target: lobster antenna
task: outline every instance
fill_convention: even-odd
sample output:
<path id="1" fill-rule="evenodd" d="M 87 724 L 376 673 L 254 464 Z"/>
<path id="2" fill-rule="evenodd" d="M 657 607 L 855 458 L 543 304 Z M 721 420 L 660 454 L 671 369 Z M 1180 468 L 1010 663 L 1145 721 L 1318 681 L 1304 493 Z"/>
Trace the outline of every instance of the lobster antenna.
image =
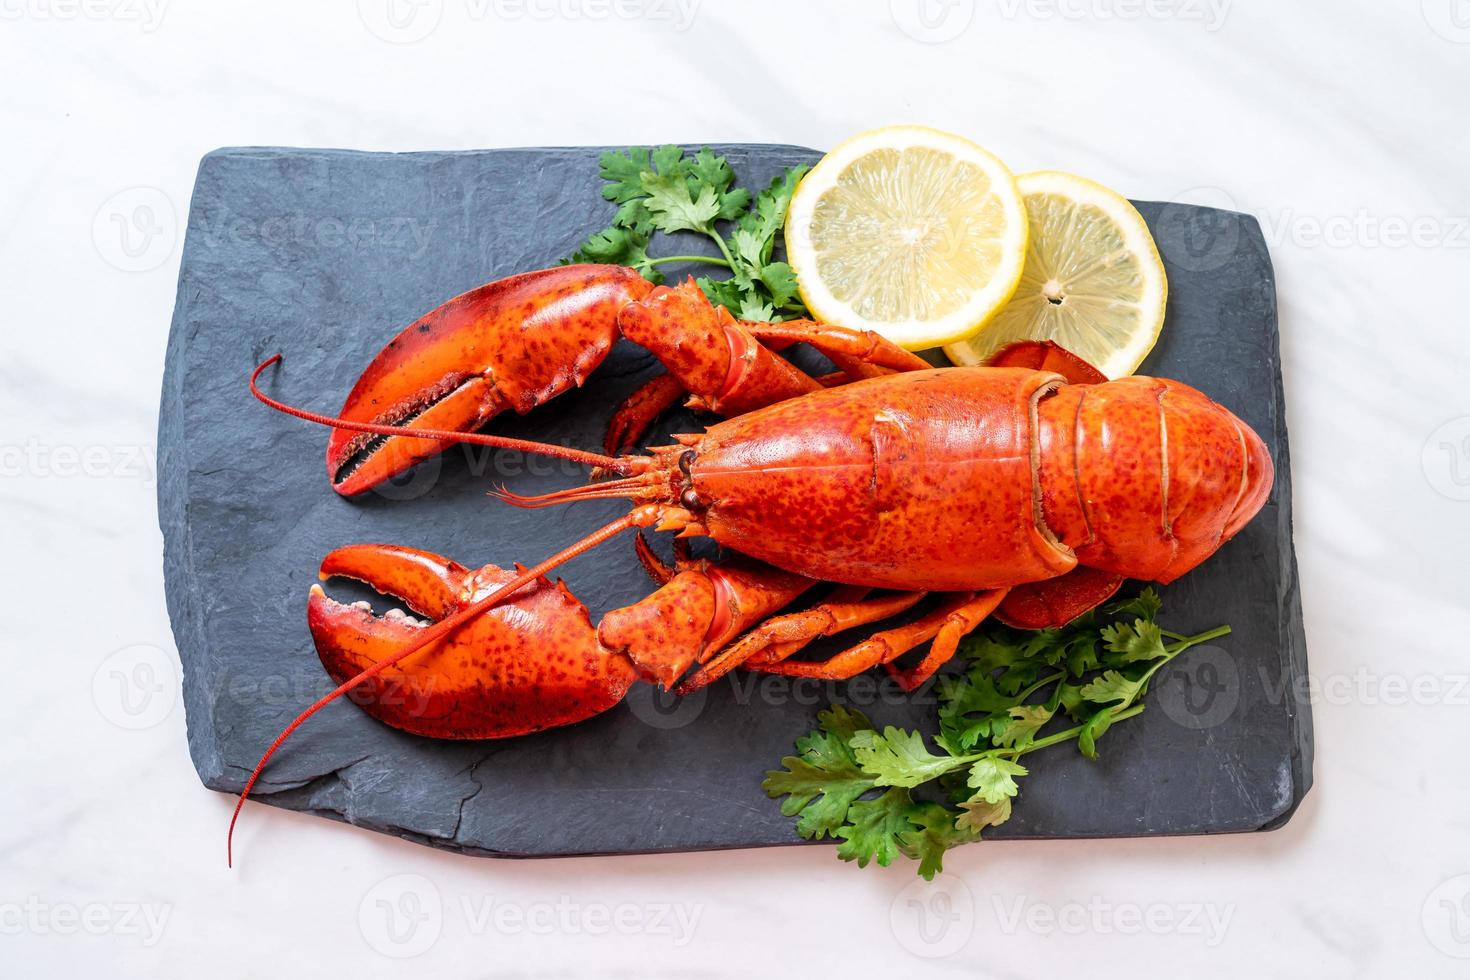
<path id="1" fill-rule="evenodd" d="M 635 510 L 595 531 L 503 585 L 458 613 L 427 628 L 401 650 L 363 670 L 320 698 L 297 716 L 270 744 L 255 767 L 240 794 L 231 818 L 227 835 L 227 866 L 233 867 L 233 833 L 245 801 L 272 756 L 301 724 L 337 698 L 440 639 L 560 565 L 637 524 L 644 515 Z"/>
<path id="2" fill-rule="evenodd" d="M 265 394 L 258 386 L 258 378 L 268 368 L 283 361 L 283 355 L 278 353 L 258 365 L 250 377 L 250 390 L 258 400 L 277 411 L 311 422 L 334 428 L 386 436 L 404 436 L 427 439 L 448 440 L 525 452 L 560 458 L 626 475 L 637 471 L 637 457 L 618 458 L 562 446 L 487 434 L 361 422 L 308 411 L 287 404 Z"/>

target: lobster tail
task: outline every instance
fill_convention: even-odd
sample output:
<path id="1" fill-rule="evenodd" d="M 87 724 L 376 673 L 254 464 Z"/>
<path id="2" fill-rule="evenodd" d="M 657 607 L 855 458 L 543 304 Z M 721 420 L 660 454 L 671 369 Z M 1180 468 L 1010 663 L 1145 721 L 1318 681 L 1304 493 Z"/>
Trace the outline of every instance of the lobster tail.
<path id="1" fill-rule="evenodd" d="M 1132 377 L 1104 384 L 1068 386 L 1042 403 L 1039 414 L 1041 453 L 1040 470 L 1044 518 L 1053 532 L 1075 550 L 1079 563 L 1127 577 L 1169 583 L 1201 563 L 1248 522 L 1267 501 L 1274 476 L 1269 454 L 1257 434 L 1227 410 L 1189 386 L 1163 379 Z"/>

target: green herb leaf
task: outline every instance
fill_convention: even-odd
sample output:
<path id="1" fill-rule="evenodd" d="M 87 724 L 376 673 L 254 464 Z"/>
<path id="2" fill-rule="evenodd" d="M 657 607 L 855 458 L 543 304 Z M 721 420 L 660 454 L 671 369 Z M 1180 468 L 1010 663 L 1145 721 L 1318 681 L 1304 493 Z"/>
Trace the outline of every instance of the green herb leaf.
<path id="1" fill-rule="evenodd" d="M 1105 613 L 1114 616 L 1130 616 L 1149 622 L 1154 622 L 1162 606 L 1162 601 L 1156 591 L 1151 587 L 1145 587 L 1135 598 L 1119 601 L 1105 608 Z"/>
<path id="2" fill-rule="evenodd" d="M 906 818 L 915 829 L 899 834 L 900 847 L 906 856 L 919 861 L 918 874 L 929 881 L 942 870 L 943 855 L 949 848 L 978 839 L 978 830 L 960 826 L 953 812 L 938 803 L 915 804 Z"/>
<path id="3" fill-rule="evenodd" d="M 953 756 L 935 756 L 926 749 L 922 735 L 889 726 L 880 734 L 875 731 L 858 731 L 848 741 L 859 765 L 880 786 L 913 787 L 936 778 L 957 766 Z"/>
<path id="4" fill-rule="evenodd" d="M 1013 706 L 1009 710 L 1010 720 L 996 738 L 996 744 L 1009 748 L 1023 747 L 1034 741 L 1036 734 L 1053 717 L 1054 709 L 1042 705 Z"/>
<path id="5" fill-rule="evenodd" d="M 1015 796 L 1020 790 L 1013 777 L 1026 775 L 1028 770 L 1016 762 L 995 756 L 983 756 L 971 766 L 968 785 L 977 791 L 974 797 L 989 803 L 999 803 L 1002 799 Z"/>
<path id="6" fill-rule="evenodd" d="M 777 178 L 753 200 L 748 190 L 735 186 L 736 176 L 727 159 L 705 147 L 689 158 L 678 145 L 665 145 L 655 149 L 637 148 L 602 154 L 599 161 L 603 197 L 619 206 L 608 228 L 591 236 L 565 262 L 611 263 L 632 266 L 655 284 L 664 281 L 656 266 L 662 261 L 648 253 L 654 232 L 702 234 L 717 243 L 721 257 L 693 259 L 730 268 L 729 279 L 702 278 L 697 282 L 711 302 L 728 308 L 738 318 L 751 321 L 768 321 L 806 314 L 799 298 L 794 274 L 786 262 L 772 261 L 779 231 L 783 227 L 793 191 L 807 167 L 792 168 Z M 729 240 L 721 232 L 722 225 L 731 229 Z"/>
<path id="7" fill-rule="evenodd" d="M 764 265 L 759 272 L 760 281 L 765 285 L 771 296 L 773 304 L 778 307 L 786 306 L 794 301 L 798 293 L 798 287 L 795 273 L 786 262 L 775 262 Z"/>
<path id="8" fill-rule="evenodd" d="M 1108 670 L 1099 678 L 1083 686 L 1080 692 L 1083 699 L 1098 704 L 1106 704 L 1116 702 L 1128 704 L 1136 697 L 1143 685 L 1143 681 L 1130 679 L 1116 670 Z"/>
<path id="9" fill-rule="evenodd" d="M 1116 707 L 1105 707 L 1093 714 L 1082 726 L 1078 736 L 1078 743 L 1079 751 L 1086 757 L 1090 759 L 1097 759 L 1096 743 L 1111 726 L 1115 717 Z"/>
<path id="10" fill-rule="evenodd" d="M 970 832 L 978 838 L 984 829 L 1001 824 L 1010 818 L 1012 811 L 1012 797 L 1006 797 L 992 803 L 978 796 L 959 804 L 962 811 L 956 822 L 958 828 Z"/>
<path id="11" fill-rule="evenodd" d="M 798 741 L 798 754 L 781 760 L 786 769 L 769 771 L 762 786 L 769 797 L 787 796 L 780 807 L 784 815 L 798 817 L 797 830 L 802 838 L 815 839 L 835 835 L 846 820 L 849 806 L 875 784 L 873 778 L 860 769 L 847 743 L 854 733 L 872 728 L 864 715 L 835 705 L 818 715 L 819 728 Z"/>
<path id="12" fill-rule="evenodd" d="M 643 148 L 631 148 L 622 154 L 616 151 L 603 153 L 599 159 L 599 174 L 607 183 L 602 190 L 602 196 L 607 200 L 620 204 L 645 196 L 645 192 L 642 186 L 642 175 L 650 169 L 650 152 Z"/>
<path id="13" fill-rule="evenodd" d="M 844 840 L 838 848 L 838 857 L 845 861 L 856 861 L 859 867 L 865 867 L 871 859 L 886 868 L 900 851 L 900 836 L 911 831 L 910 816 L 914 808 L 907 789 L 893 788 L 874 800 L 854 802 L 848 810 L 848 824 L 837 831 L 837 836 Z"/>
<path id="14" fill-rule="evenodd" d="M 1104 627 L 1101 632 L 1106 649 L 1117 656 L 1108 658 L 1110 664 L 1126 664 L 1159 659 L 1167 655 L 1162 640 L 1160 628 L 1154 623 L 1139 619 L 1130 625 L 1123 623 Z"/>
<path id="15" fill-rule="evenodd" d="M 922 876 L 938 874 L 946 849 L 980 838 L 983 831 L 1009 819 L 1026 767 L 1016 760 L 1027 754 L 1073 741 L 1084 757 L 1097 758 L 1099 741 L 1115 722 L 1140 714 L 1152 674 L 1190 646 L 1228 633 L 1228 626 L 1164 643 L 1164 633 L 1155 623 L 1160 601 L 1153 590 L 1079 618 L 1059 629 L 1025 632 L 990 623 L 958 649 L 967 667 L 961 675 L 940 676 L 938 745 L 946 755 L 930 751 L 921 732 L 887 726 L 879 733 L 863 715 L 835 708 L 819 717 L 822 728 L 798 741 L 799 763 L 789 772 L 769 774 L 768 792 L 792 791 L 782 811 L 796 815 L 803 836 L 833 835 L 843 841 L 838 854 L 846 861 L 889 863 L 897 852 L 917 860 Z M 951 804 L 914 800 L 909 790 L 932 782 Z M 717 294 L 744 288 L 737 278 L 708 285 Z M 754 239 L 741 239 L 742 256 L 751 254 Z M 1053 726 L 1063 714 L 1072 719 L 1072 727 Z M 1132 616 L 1131 621 L 1111 622 L 1107 616 Z"/>
<path id="16" fill-rule="evenodd" d="M 707 186 L 699 189 L 697 198 L 692 196 L 689 183 L 681 178 L 644 174 L 643 185 L 648 194 L 646 206 L 657 229 L 664 232 L 691 231 L 711 233 L 720 208 L 717 193 Z"/>

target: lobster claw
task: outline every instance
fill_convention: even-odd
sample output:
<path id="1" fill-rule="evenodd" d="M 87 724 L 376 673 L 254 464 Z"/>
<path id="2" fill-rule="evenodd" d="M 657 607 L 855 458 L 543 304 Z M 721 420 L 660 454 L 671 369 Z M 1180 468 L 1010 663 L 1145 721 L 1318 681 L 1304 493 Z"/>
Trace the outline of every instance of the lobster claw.
<path id="1" fill-rule="evenodd" d="M 377 720 L 406 732 L 438 738 L 477 739 L 515 736 L 580 721 L 618 704 L 637 675 L 627 658 L 600 647 L 586 607 L 561 585 L 542 578 L 420 652 L 365 681 L 348 695 Z M 447 618 L 515 577 L 515 573 L 490 564 L 474 572 L 437 554 L 399 546 L 367 544 L 336 549 L 323 560 L 321 578 L 340 576 L 356 579 L 404 602 L 414 614 L 435 621 Z M 323 666 L 338 684 L 404 648 L 428 622 L 395 609 L 379 617 L 365 603 L 341 604 L 314 586 L 308 602 L 308 623 Z"/>
<path id="2" fill-rule="evenodd" d="M 508 408 L 522 414 L 584 380 L 602 361 L 618 336 L 616 314 L 628 304 L 646 295 L 653 287 L 634 270 L 619 266 L 571 265 L 518 275 L 485 284 L 446 302 L 404 329 L 371 362 L 346 399 L 339 417 L 350 421 L 462 432 L 474 431 Z M 375 435 L 334 428 L 325 458 L 332 487 L 345 496 L 363 492 L 447 448 L 454 440 Z"/>

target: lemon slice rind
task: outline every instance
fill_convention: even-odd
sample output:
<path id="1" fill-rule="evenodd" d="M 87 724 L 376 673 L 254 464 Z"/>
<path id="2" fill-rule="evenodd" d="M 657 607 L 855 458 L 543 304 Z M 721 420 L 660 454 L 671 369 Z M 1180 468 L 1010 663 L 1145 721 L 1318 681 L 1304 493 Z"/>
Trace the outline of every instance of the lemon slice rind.
<path id="1" fill-rule="evenodd" d="M 1156 344 L 1165 316 L 1168 287 L 1162 260 L 1145 220 L 1126 198 L 1089 179 L 1058 171 L 1042 171 L 1020 175 L 1016 181 L 1027 201 L 1031 232 L 1027 265 L 1016 293 L 982 330 L 968 338 L 945 346 L 945 352 L 956 364 L 980 364 L 1005 345 L 1022 340 L 1054 340 L 1091 363 L 1111 379 L 1133 374 Z M 1099 214 L 1107 221 L 1106 236 L 1116 238 L 1122 248 L 1102 255 L 1067 240 L 1068 234 L 1084 234 L 1090 224 L 1095 232 Z M 1051 226 L 1047 215 L 1036 214 L 1045 204 L 1071 210 L 1065 231 Z M 1058 289 L 1073 306 L 1065 313 L 1049 308 L 1048 288 Z M 1048 275 L 1066 262 L 1073 268 L 1062 276 Z M 1099 279 L 1111 278 L 1107 288 L 1097 288 Z"/>
<path id="2" fill-rule="evenodd" d="M 937 347 L 971 336 L 1008 302 L 1020 282 L 1027 250 L 1027 220 L 1022 196 L 1013 175 L 999 159 L 985 149 L 961 137 L 923 126 L 897 126 L 861 133 L 836 146 L 804 178 L 792 198 L 785 233 L 788 261 L 795 271 L 802 300 L 816 319 L 856 329 L 870 329 L 911 350 Z M 1000 219 L 993 244 L 998 259 L 981 282 L 945 283 L 951 292 L 962 291 L 967 294 L 963 304 L 934 318 L 875 319 L 859 311 L 853 303 L 835 294 L 819 270 L 818 248 L 811 239 L 812 220 L 819 202 L 847 178 L 852 166 L 875 152 L 892 151 L 900 153 L 917 147 L 953 157 L 956 166 L 965 164 L 977 167 L 988 181 L 988 194 L 997 205 Z M 924 289 L 927 283 L 913 282 L 911 288 Z"/>

